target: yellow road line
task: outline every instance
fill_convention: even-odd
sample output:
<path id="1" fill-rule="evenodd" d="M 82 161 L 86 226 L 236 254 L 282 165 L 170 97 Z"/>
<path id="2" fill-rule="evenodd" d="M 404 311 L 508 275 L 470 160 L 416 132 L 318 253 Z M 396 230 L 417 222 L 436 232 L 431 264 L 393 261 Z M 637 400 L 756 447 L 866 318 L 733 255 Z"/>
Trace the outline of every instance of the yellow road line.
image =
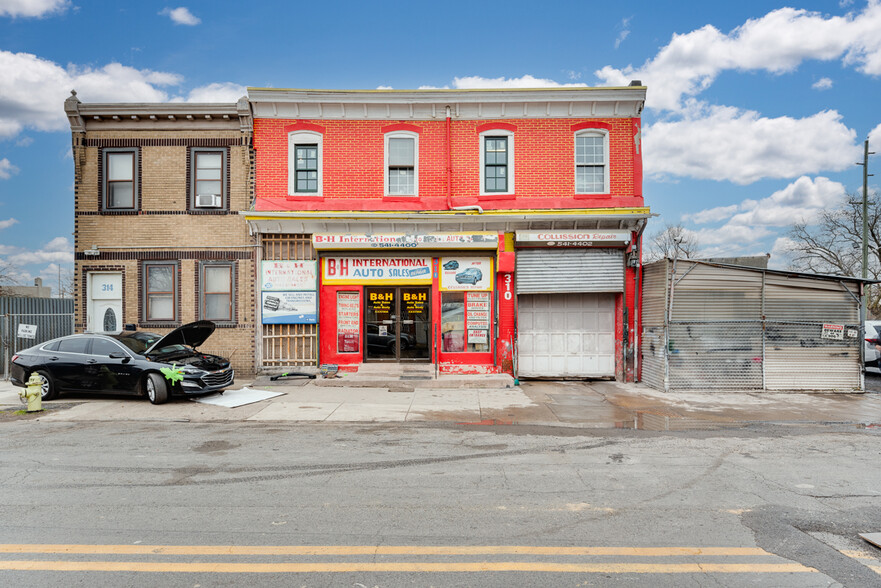
<path id="1" fill-rule="evenodd" d="M 226 563 L 196 562 L 190 563 L 164 562 L 60 561 L 0 561 L 0 571 L 69 571 L 197 573 L 328 573 L 351 572 L 550 572 L 565 573 L 652 574 L 717 573 L 812 573 L 818 570 L 795 563 L 769 564 L 720 564 L 716 563 L 698 564 L 693 563 L 679 564 L 606 563 L 578 564 L 527 562 L 378 562 L 346 563 Z"/>
<path id="2" fill-rule="evenodd" d="M 864 552 L 856 550 L 840 550 L 840 552 L 850 558 L 858 560 L 876 573 L 881 574 L 881 565 L 872 565 L 865 562 L 881 563 L 878 559 Z"/>
<path id="3" fill-rule="evenodd" d="M 522 546 L 373 546 L 369 545 L 353 546 L 233 546 L 213 545 L 191 546 L 149 545 L 26 544 L 0 544 L 0 553 L 57 553 L 80 554 L 154 554 L 177 555 L 511 555 L 522 554 L 531 555 L 669 557 L 674 556 L 771 556 L 768 552 L 759 548 L 714 547 L 602 547 Z"/>

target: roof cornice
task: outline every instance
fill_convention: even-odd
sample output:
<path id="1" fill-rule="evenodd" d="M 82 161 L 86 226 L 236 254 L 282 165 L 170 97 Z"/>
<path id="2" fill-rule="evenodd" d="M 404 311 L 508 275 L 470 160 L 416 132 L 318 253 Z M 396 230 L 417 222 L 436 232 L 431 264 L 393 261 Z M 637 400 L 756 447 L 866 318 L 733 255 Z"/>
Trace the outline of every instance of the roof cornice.
<path id="1" fill-rule="evenodd" d="M 449 106 L 451 118 L 466 119 L 530 118 L 619 118 L 639 116 L 644 105 L 647 88 L 643 86 L 621 87 L 576 87 L 521 89 L 485 89 L 463 90 L 436 89 L 422 90 L 331 90 L 248 88 L 248 96 L 252 106 L 255 118 L 310 119 L 443 119 Z"/>

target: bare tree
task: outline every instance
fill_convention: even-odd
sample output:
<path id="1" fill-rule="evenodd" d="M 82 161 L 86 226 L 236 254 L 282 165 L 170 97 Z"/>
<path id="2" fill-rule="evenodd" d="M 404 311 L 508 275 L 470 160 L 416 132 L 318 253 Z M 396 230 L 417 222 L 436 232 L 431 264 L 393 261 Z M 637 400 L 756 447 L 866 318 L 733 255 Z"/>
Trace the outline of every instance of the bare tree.
<path id="1" fill-rule="evenodd" d="M 818 273 L 854 276 L 862 276 L 862 193 L 849 195 L 836 206 L 822 210 L 814 224 L 796 223 L 789 232 L 790 243 L 787 248 L 792 257 L 792 269 Z M 868 253 L 867 276 L 871 279 L 881 279 L 881 205 L 878 194 L 869 192 L 868 201 Z M 867 290 L 867 313 L 873 316 L 881 316 L 881 289 L 872 284 Z"/>
<path id="2" fill-rule="evenodd" d="M 665 258 L 693 258 L 699 254 L 700 247 L 698 238 L 693 232 L 686 229 L 679 223 L 673 225 L 666 223 L 664 228 L 650 235 L 645 250 L 645 262 L 650 262 Z"/>
<path id="3" fill-rule="evenodd" d="M 0 259 L 0 296 L 6 295 L 5 290 L 7 286 L 17 285 L 17 281 L 13 276 L 15 268 L 10 264 Z"/>

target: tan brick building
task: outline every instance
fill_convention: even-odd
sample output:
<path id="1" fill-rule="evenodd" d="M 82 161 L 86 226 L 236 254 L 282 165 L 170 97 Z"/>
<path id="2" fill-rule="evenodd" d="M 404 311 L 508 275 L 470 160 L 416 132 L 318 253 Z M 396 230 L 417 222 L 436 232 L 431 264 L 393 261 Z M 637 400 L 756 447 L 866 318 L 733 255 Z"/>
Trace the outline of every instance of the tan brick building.
<path id="1" fill-rule="evenodd" d="M 252 125 L 249 104 L 245 98 L 237 104 L 85 104 L 73 92 L 64 105 L 70 122 L 75 173 L 75 327 L 77 331 L 118 331 L 127 326 L 162 334 L 194 320 L 211 319 L 219 327 L 200 350 L 228 356 L 239 375 L 254 373 L 255 243 L 238 211 L 250 209 L 253 198 L 252 163 Z"/>

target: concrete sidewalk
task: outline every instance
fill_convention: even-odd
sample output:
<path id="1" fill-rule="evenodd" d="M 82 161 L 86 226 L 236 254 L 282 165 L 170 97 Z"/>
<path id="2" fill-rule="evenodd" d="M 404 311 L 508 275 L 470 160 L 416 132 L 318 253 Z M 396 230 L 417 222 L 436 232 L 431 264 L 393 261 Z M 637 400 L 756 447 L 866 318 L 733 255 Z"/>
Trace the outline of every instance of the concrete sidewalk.
<path id="1" fill-rule="evenodd" d="M 428 379 L 367 373 L 357 377 L 344 377 L 331 380 L 318 379 L 237 381 L 234 390 L 244 387 L 282 392 L 281 396 L 232 409 L 180 399 L 161 405 L 152 405 L 144 398 L 108 397 L 68 394 L 45 404 L 47 411 L 33 418 L 40 421 L 163 421 L 206 422 L 279 421 L 319 423 L 362 422 L 410 423 L 427 422 L 536 425 L 587 428 L 620 428 L 654 430 L 716 429 L 761 424 L 792 425 L 806 424 L 849 425 L 861 427 L 881 427 L 881 394 L 660 393 L 643 385 L 600 381 L 526 381 L 515 387 L 509 376 L 442 376 Z M 17 389 L 8 382 L 0 381 L 0 411 L 22 410 Z"/>

